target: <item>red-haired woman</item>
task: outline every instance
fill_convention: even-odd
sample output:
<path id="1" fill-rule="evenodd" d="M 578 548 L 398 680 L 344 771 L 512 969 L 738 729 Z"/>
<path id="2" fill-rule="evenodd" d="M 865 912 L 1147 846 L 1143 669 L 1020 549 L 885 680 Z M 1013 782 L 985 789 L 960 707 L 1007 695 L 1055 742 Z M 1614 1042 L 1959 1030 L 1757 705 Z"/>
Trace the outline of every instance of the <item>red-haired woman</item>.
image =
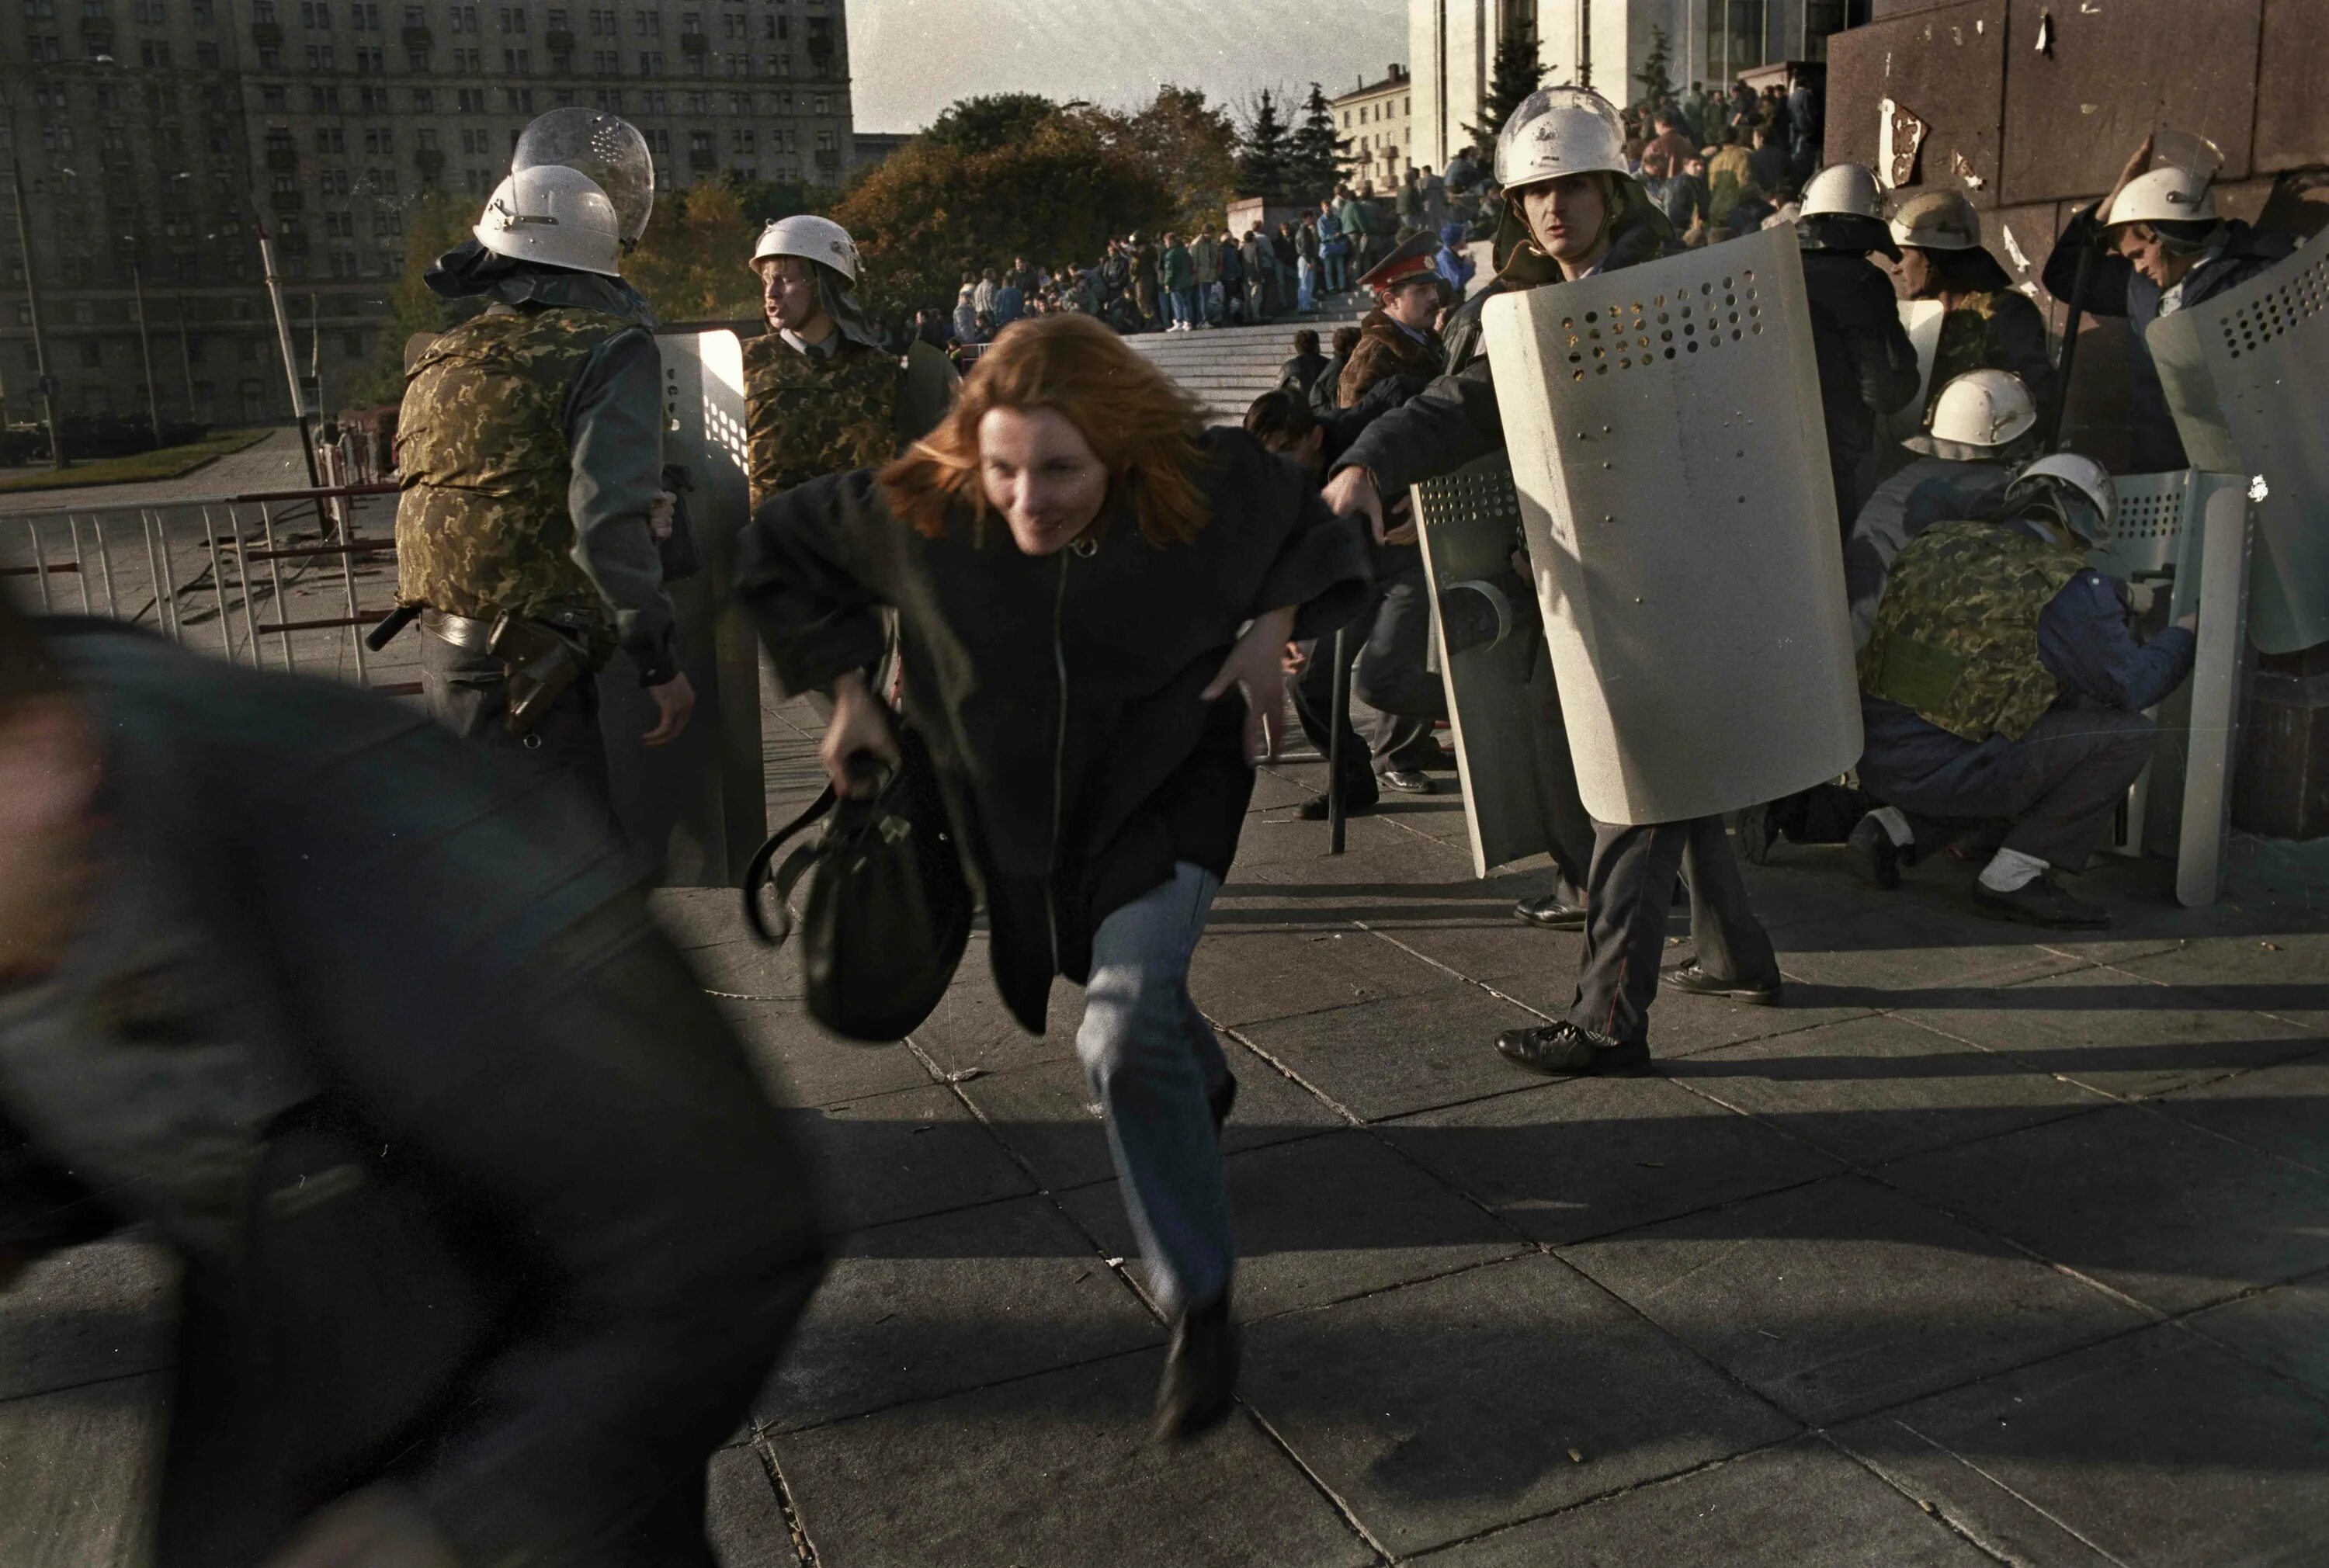
<path id="1" fill-rule="evenodd" d="M 995 981 L 1017 1019 L 1042 1033 L 1055 973 L 1088 986 L 1078 1049 L 1102 1108 L 1130 1217 L 1174 1336 L 1157 1407 L 1160 1434 L 1191 1436 L 1228 1413 L 1237 1364 L 1227 1305 L 1233 1254 L 1218 1134 L 1236 1090 L 1220 1046 L 1187 993 L 1187 967 L 1213 897 L 1233 858 L 1257 761 L 1273 748 L 1283 706 L 1282 648 L 1350 618 L 1364 599 L 1367 568 L 1360 534 L 1328 513 L 1304 473 L 1234 428 L 1204 429 L 1197 404 L 1103 324 L 1072 314 L 1015 324 L 975 365 L 948 420 L 888 467 L 816 480 L 761 507 L 743 543 L 739 583 L 787 691 L 830 688 L 834 705 L 822 755 L 838 789 L 853 788 L 846 764 L 861 752 L 896 756 L 889 714 L 864 678 L 882 654 L 882 606 L 896 610 L 910 721 L 929 745 L 989 920 Z"/>

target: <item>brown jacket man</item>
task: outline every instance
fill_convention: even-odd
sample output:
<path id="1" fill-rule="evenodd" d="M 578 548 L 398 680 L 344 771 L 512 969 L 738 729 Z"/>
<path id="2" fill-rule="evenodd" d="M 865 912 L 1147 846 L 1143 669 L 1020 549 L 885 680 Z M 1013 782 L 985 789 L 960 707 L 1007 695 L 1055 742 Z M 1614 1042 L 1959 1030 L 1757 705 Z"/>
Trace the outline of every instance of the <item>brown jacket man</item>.
<path id="1" fill-rule="evenodd" d="M 1420 233 L 1410 239 L 1358 280 L 1374 291 L 1378 305 L 1363 322 L 1361 342 L 1344 368 L 1335 391 L 1339 408 L 1354 407 L 1377 382 L 1394 375 L 1408 375 L 1429 380 L 1446 369 L 1446 354 L 1433 324 L 1446 302 L 1446 288 L 1434 266 L 1436 237 Z"/>

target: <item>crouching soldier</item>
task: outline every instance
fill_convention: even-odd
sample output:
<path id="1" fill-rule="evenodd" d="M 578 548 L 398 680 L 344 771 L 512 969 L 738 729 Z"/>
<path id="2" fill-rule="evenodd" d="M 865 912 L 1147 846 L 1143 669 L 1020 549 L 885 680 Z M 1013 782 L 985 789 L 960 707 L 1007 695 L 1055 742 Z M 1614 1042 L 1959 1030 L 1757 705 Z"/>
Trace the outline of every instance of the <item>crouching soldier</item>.
<path id="1" fill-rule="evenodd" d="M 2194 662 L 2196 617 L 2187 616 L 2146 643 L 2137 635 L 2127 585 L 2087 568 L 2087 551 L 2110 540 L 2117 509 L 2114 484 L 2097 463 L 2067 453 L 2034 461 L 2013 482 L 1997 521 L 1945 522 L 1920 532 L 1894 561 L 1860 666 L 1866 748 L 1858 770 L 1862 786 L 1885 803 L 1853 828 L 1848 854 L 1872 886 L 1897 887 L 1900 870 L 1966 829 L 2004 821 L 2005 834 L 1972 889 L 1975 907 L 1995 917 L 2058 928 L 2104 928 L 2108 912 L 2062 889 L 2053 873 L 2080 871 L 2154 749 L 2154 722 L 2143 714 L 2186 680 Z"/>

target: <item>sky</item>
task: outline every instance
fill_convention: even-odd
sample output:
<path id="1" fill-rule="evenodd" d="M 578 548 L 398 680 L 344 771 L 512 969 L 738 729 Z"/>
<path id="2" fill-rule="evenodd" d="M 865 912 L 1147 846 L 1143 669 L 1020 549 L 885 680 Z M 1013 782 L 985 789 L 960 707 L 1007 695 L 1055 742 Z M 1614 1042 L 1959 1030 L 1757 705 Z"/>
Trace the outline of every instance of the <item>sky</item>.
<path id="1" fill-rule="evenodd" d="M 1123 108 L 1145 104 L 1162 82 L 1198 88 L 1217 101 L 1240 107 L 1262 88 L 1288 88 L 1298 95 L 1315 79 L 1330 97 L 1383 77 L 1391 62 L 1407 63 L 1407 0 L 847 0 L 854 128 L 869 133 L 922 129 L 946 105 L 964 96 L 1022 90 Z"/>

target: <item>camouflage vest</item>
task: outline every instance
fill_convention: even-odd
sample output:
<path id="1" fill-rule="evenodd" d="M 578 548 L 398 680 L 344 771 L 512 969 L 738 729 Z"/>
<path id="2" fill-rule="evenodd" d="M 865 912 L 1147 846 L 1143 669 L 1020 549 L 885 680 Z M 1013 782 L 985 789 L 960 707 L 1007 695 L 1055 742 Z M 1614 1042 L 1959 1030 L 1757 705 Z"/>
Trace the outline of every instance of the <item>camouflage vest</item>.
<path id="1" fill-rule="evenodd" d="M 744 344 L 750 502 L 755 508 L 770 497 L 816 477 L 885 464 L 899 449 L 898 408 L 904 376 L 901 361 L 890 354 L 845 341 L 828 357 L 800 352 L 772 332 Z"/>
<path id="2" fill-rule="evenodd" d="M 1863 692 L 1909 706 L 1931 724 L 1976 743 L 1995 733 L 2016 741 L 2055 703 L 2060 686 L 2039 655 L 2038 624 L 2044 608 L 2087 565 L 2081 556 L 2004 525 L 1963 521 L 1935 525 L 1909 543 L 1894 563 L 1858 671 Z"/>
<path id="3" fill-rule="evenodd" d="M 563 416 L 569 392 L 594 351 L 631 324 L 612 315 L 573 306 L 532 313 L 481 315 L 442 333 L 409 371 L 398 426 L 402 492 L 397 514 L 398 601 L 485 619 L 505 610 L 537 617 L 559 609 L 582 609 L 593 617 L 593 641 L 611 648 L 612 619 L 595 587 L 572 559 L 575 535 L 567 497 L 572 469 Z"/>
<path id="4" fill-rule="evenodd" d="M 1998 308 L 2003 295 L 1998 291 L 1984 291 L 1963 296 L 1960 305 L 1946 313 L 1937 338 L 1933 366 L 1928 384 L 1928 400 L 1924 412 L 1928 424 L 1941 392 L 1951 380 L 1966 372 L 1983 368 L 2004 368 L 2012 358 L 2001 338 Z"/>

